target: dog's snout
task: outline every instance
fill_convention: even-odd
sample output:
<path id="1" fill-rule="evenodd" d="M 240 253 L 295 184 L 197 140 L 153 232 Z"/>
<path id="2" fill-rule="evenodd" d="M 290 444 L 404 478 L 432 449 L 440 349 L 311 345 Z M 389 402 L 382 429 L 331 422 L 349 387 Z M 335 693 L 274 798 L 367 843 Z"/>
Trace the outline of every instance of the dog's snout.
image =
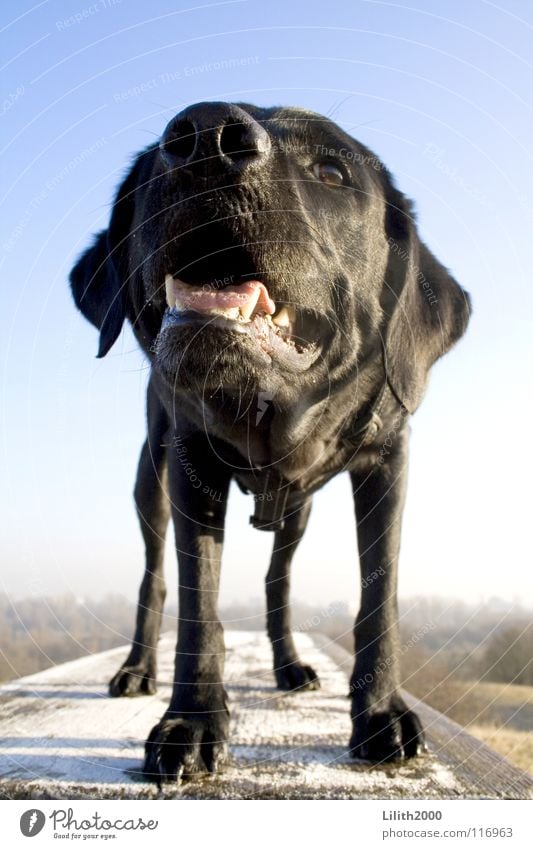
<path id="1" fill-rule="evenodd" d="M 223 103 L 200 103 L 188 108 L 174 118 L 168 125 L 163 135 L 160 146 L 161 154 L 166 164 L 173 168 L 181 167 L 191 171 L 213 173 L 219 171 L 236 170 L 253 161 L 257 161 L 267 156 L 271 147 L 270 137 L 265 128 L 243 109 L 233 104 Z"/>

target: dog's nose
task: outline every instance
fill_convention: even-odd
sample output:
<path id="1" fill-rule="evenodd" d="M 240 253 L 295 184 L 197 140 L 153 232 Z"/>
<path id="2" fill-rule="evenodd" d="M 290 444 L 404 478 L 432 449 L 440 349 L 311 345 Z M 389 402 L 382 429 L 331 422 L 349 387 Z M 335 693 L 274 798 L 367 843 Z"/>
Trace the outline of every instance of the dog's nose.
<path id="1" fill-rule="evenodd" d="M 237 170 L 268 155 L 271 145 L 269 134 L 249 113 L 234 104 L 205 102 L 193 105 L 177 115 L 168 125 L 163 134 L 160 146 L 161 154 L 166 164 L 174 168 L 182 167 L 194 172 L 212 174 L 222 171 Z"/>

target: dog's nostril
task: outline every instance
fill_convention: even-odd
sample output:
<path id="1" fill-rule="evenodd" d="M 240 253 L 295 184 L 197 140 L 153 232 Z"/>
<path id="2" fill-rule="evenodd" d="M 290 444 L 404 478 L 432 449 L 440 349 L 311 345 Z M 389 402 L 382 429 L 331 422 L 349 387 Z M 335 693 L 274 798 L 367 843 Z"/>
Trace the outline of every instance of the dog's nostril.
<path id="1" fill-rule="evenodd" d="M 206 176 L 214 176 L 229 168 L 237 170 L 246 167 L 247 162 L 259 160 L 268 155 L 271 147 L 270 136 L 263 126 L 250 115 L 235 105 L 210 103 L 192 106 L 171 120 L 164 132 L 159 146 L 161 158 L 168 169 L 172 171 L 183 168 L 188 172 Z"/>
<path id="2" fill-rule="evenodd" d="M 220 137 L 219 142 L 220 149 L 222 153 L 232 159 L 237 159 L 241 157 L 257 155 L 260 151 L 258 149 L 257 140 L 246 125 L 241 122 L 230 122 L 223 126 Z"/>
<path id="3" fill-rule="evenodd" d="M 190 120 L 182 120 L 170 126 L 164 136 L 160 146 L 162 151 L 169 157 L 176 159 L 187 160 L 191 157 L 195 150 L 197 137 L 195 125 Z"/>

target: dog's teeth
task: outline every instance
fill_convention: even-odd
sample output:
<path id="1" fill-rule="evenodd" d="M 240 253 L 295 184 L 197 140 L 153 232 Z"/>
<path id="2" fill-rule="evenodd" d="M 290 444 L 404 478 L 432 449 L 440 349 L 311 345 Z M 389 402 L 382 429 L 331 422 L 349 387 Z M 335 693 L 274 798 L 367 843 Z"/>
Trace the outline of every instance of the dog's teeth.
<path id="1" fill-rule="evenodd" d="M 209 309 L 204 311 L 208 314 L 215 316 L 222 316 L 229 319 L 236 320 L 240 319 L 240 312 L 239 307 L 231 307 L 233 308 L 221 309 Z"/>
<path id="2" fill-rule="evenodd" d="M 294 319 L 294 310 L 290 307 L 283 306 L 272 318 L 272 322 L 279 327 L 285 328 L 289 328 Z"/>
<path id="3" fill-rule="evenodd" d="M 240 306 L 240 311 L 241 315 L 244 320 L 249 320 L 251 317 L 254 311 L 260 296 L 260 291 L 259 286 L 255 291 L 253 296 L 246 305 Z"/>
<path id="4" fill-rule="evenodd" d="M 167 303 L 170 308 L 174 308 L 177 304 L 175 291 L 174 280 L 173 276 L 168 273 L 165 277 L 165 283 L 166 299 Z"/>

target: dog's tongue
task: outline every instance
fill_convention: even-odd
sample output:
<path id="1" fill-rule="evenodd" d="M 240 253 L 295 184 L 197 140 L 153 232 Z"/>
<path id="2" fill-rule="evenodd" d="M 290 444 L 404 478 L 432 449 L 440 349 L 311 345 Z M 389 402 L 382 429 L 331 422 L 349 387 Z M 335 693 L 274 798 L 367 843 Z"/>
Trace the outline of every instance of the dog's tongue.
<path id="1" fill-rule="evenodd" d="M 275 314 L 276 306 L 263 283 L 257 280 L 250 280 L 238 285 L 232 285 L 220 290 L 204 287 L 192 286 L 182 281 L 173 279 L 173 288 L 176 305 L 183 309 L 191 309 L 199 312 L 210 311 L 222 311 L 235 308 L 239 308 L 242 315 L 247 319 L 259 311 L 269 315 Z"/>

